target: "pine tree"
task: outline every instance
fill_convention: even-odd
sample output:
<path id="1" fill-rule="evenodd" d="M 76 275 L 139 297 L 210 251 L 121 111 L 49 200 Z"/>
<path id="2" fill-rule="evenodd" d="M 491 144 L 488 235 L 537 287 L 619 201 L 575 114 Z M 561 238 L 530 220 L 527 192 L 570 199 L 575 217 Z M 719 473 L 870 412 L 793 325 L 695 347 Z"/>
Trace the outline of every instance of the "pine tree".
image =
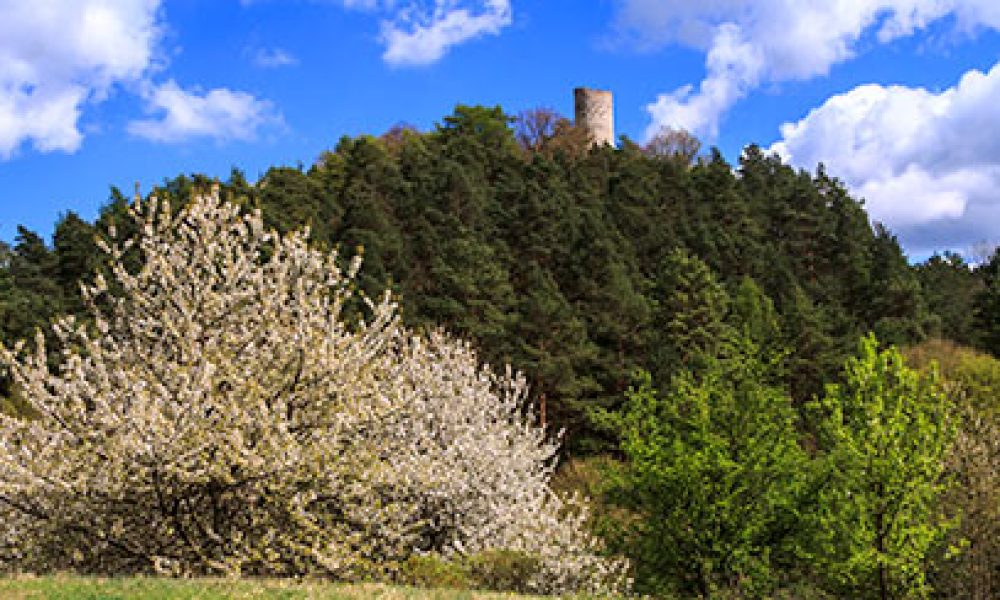
<path id="1" fill-rule="evenodd" d="M 601 390 L 586 368 L 598 351 L 588 339 L 585 324 L 558 288 L 550 273 L 534 263 L 528 266 L 523 278 L 523 293 L 519 295 L 517 329 L 518 346 L 514 354 L 514 366 L 530 375 L 532 395 L 538 406 L 540 421 L 554 432 L 565 430 L 568 439 L 580 442 L 581 433 L 588 429 L 586 397 Z"/>
<path id="2" fill-rule="evenodd" d="M 32 338 L 36 329 L 46 324 L 64 309 L 63 291 L 57 279 L 58 263 L 56 256 L 46 245 L 43 239 L 35 233 L 23 227 L 18 227 L 18 232 L 9 265 L 9 274 L 12 284 L 10 295 L 5 303 L 8 307 L 8 318 L 3 322 L 4 338 L 10 340 Z"/>
<path id="3" fill-rule="evenodd" d="M 978 346 L 1000 358 L 1000 249 L 997 249 L 987 263 L 977 269 L 977 273 L 982 279 L 984 287 L 976 296 L 974 302 L 974 320 Z"/>
<path id="4" fill-rule="evenodd" d="M 909 266 L 895 236 L 881 224 L 876 224 L 874 238 L 870 241 L 871 264 L 869 287 L 866 296 L 867 300 L 866 325 L 888 343 L 902 344 L 916 342 L 924 337 L 924 325 L 927 317 L 920 292 L 920 285 L 914 272 Z"/>
<path id="5" fill-rule="evenodd" d="M 53 250 L 56 263 L 55 278 L 61 290 L 65 303 L 64 309 L 77 314 L 83 311 L 84 305 L 80 292 L 80 284 L 88 284 L 97 268 L 99 255 L 95 239 L 97 234 L 94 227 L 79 217 L 76 213 L 68 212 L 57 223 L 53 237 Z"/>
<path id="6" fill-rule="evenodd" d="M 682 249 L 675 249 L 663 260 L 653 293 L 654 303 L 649 333 L 653 373 L 657 381 L 669 382 L 673 374 L 683 370 L 698 369 L 704 360 L 718 355 L 731 331 L 725 321 L 729 303 L 728 295 L 711 270 L 704 262 Z"/>
<path id="7" fill-rule="evenodd" d="M 842 356 L 837 344 L 838 340 L 828 331 L 829 324 L 822 306 L 817 306 L 799 286 L 793 284 L 786 297 L 782 299 L 784 305 L 782 311 L 782 330 L 785 335 L 785 344 L 790 350 L 786 364 L 788 376 L 787 381 L 793 397 L 797 402 L 805 402 L 822 392 L 822 386 L 824 382 L 833 380 Z"/>
<path id="8" fill-rule="evenodd" d="M 945 337 L 952 340 L 969 340 L 975 338 L 974 316 L 975 312 L 974 305 L 976 296 L 983 288 L 982 282 L 959 254 L 946 252 L 942 255 L 936 254 L 926 261 L 916 267 L 916 273 L 921 285 L 922 295 L 934 320 L 931 324 L 931 332 L 938 336 Z"/>
<path id="9" fill-rule="evenodd" d="M 738 337 L 746 338 L 757 347 L 764 363 L 772 366 L 769 371 L 775 377 L 774 382 L 783 381 L 787 375 L 783 366 L 789 352 L 784 343 L 784 338 L 778 314 L 772 301 L 752 278 L 744 277 L 735 291 L 731 294 L 732 300 L 726 321 Z"/>

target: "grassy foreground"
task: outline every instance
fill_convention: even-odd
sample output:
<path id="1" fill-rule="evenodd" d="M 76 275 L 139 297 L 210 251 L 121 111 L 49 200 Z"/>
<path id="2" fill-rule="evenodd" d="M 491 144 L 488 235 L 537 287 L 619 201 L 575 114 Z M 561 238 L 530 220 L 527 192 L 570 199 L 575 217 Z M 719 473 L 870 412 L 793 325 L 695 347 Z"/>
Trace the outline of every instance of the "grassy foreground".
<path id="1" fill-rule="evenodd" d="M 372 584 L 349 585 L 318 582 L 302 582 L 267 580 L 233 580 L 211 579 L 185 580 L 154 578 L 86 578 L 61 576 L 0 578 L 0 599 L 5 600 L 177 600 L 354 600 L 371 599 L 394 600 L 499 600 L 505 598 L 529 600 L 528 596 L 457 590 L 428 590 Z"/>

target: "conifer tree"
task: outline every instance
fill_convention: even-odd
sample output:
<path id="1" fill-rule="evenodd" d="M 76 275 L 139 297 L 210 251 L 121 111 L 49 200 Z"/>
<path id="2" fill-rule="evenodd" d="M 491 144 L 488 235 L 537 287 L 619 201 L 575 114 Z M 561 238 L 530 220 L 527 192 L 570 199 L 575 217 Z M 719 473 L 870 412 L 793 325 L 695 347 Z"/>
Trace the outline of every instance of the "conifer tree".
<path id="1" fill-rule="evenodd" d="M 870 243 L 871 264 L 869 288 L 866 295 L 868 299 L 866 326 L 888 343 L 901 344 L 920 341 L 925 336 L 924 327 L 927 317 L 920 291 L 920 286 L 914 271 L 910 268 L 895 236 L 881 224 L 876 224 L 874 236 Z"/>
<path id="2" fill-rule="evenodd" d="M 46 325 L 49 321 L 63 310 L 64 303 L 63 292 L 56 279 L 58 260 L 39 235 L 23 227 L 18 227 L 18 232 L 9 262 L 9 295 L 4 302 L 7 306 L 7 318 L 0 326 L 4 331 L 6 339 L 11 340 L 32 337 L 36 328 Z"/>
<path id="3" fill-rule="evenodd" d="M 650 333 L 653 339 L 649 343 L 654 376 L 660 381 L 668 382 L 674 373 L 688 369 L 698 369 L 706 358 L 717 356 L 724 346 L 731 331 L 725 321 L 729 306 L 729 299 L 724 287 L 718 282 L 716 276 L 704 262 L 682 249 L 675 249 L 663 260 L 654 292 L 655 303 L 652 315 Z"/>
<path id="4" fill-rule="evenodd" d="M 1000 358 L 1000 248 L 994 252 L 991 259 L 977 270 L 977 274 L 982 278 L 984 287 L 976 296 L 974 302 L 974 319 L 978 344 L 982 348 Z"/>
<path id="5" fill-rule="evenodd" d="M 65 304 L 64 310 L 75 313 L 82 311 L 84 307 L 79 286 L 89 283 L 98 266 L 99 254 L 95 238 L 97 234 L 93 226 L 86 222 L 73 212 L 69 212 L 57 223 L 53 239 L 53 250 L 56 263 L 54 277 L 61 289 Z"/>
<path id="6" fill-rule="evenodd" d="M 515 355 L 515 365 L 524 372 L 531 374 L 532 391 L 539 410 L 539 420 L 554 432 L 564 430 L 571 440 L 577 438 L 579 433 L 587 429 L 587 397 L 600 391 L 594 379 L 589 376 L 586 368 L 597 350 L 588 340 L 585 326 L 558 288 L 551 275 L 536 265 L 530 265 L 524 277 L 524 293 L 519 297 L 517 333 L 518 345 Z"/>
<path id="7" fill-rule="evenodd" d="M 785 345 L 791 350 L 786 362 L 788 373 L 788 385 L 794 399 L 802 404 L 821 392 L 823 383 L 832 380 L 836 373 L 841 354 L 837 345 L 837 339 L 831 334 L 823 307 L 815 304 L 802 289 L 796 285 L 792 285 L 787 297 L 783 298 L 782 323 L 782 330 L 785 335 Z"/>
<path id="8" fill-rule="evenodd" d="M 753 342 L 758 349 L 764 362 L 772 365 L 771 374 L 775 377 L 774 382 L 784 381 L 786 374 L 780 365 L 784 363 L 789 352 L 785 345 L 778 314 L 772 301 L 752 278 L 744 277 L 735 291 L 731 295 L 732 299 L 730 312 L 726 320 L 736 335 Z"/>
<path id="9" fill-rule="evenodd" d="M 982 281 L 960 255 L 946 251 L 943 255 L 936 254 L 915 268 L 921 287 L 922 295 L 934 320 L 930 325 L 935 335 L 953 340 L 970 340 L 975 337 L 974 318 L 975 311 L 974 304 L 976 296 L 982 288 Z"/>

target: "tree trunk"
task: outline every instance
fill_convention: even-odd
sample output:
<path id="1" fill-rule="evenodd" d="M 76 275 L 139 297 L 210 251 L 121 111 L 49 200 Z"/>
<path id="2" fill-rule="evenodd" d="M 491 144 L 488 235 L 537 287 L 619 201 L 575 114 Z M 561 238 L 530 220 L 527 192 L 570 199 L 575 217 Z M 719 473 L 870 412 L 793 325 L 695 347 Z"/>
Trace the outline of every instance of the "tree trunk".
<path id="1" fill-rule="evenodd" d="M 889 600 L 887 576 L 887 572 L 884 559 L 885 547 L 885 539 L 883 525 L 883 513 L 877 512 L 875 516 L 877 556 L 878 564 L 879 580 L 880 600 Z"/>

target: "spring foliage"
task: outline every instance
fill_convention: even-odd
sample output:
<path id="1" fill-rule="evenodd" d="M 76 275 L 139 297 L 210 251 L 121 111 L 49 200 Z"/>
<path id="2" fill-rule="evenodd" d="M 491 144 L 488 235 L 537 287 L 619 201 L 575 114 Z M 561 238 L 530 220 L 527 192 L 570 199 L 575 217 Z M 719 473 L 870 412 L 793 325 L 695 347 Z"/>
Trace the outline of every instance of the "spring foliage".
<path id="1" fill-rule="evenodd" d="M 956 427 L 945 394 L 935 371 L 926 376 L 906 366 L 901 354 L 894 348 L 880 351 L 873 335 L 861 340 L 858 357 L 847 361 L 845 384 L 828 386 L 825 396 L 810 406 L 815 413 L 822 461 L 826 463 L 828 483 L 822 494 L 819 530 L 825 532 L 816 557 L 827 572 L 847 586 L 855 597 L 863 597 L 878 588 L 880 598 L 927 597 L 926 566 L 931 550 L 953 526 L 940 511 L 940 498 L 947 489 L 946 462 L 952 447 Z"/>
<path id="2" fill-rule="evenodd" d="M 57 369 L 49 366 L 41 333 L 32 349 L 0 347 L 0 363 L 6 365 L 31 418 L 0 417 L 0 568 L 23 570 L 71 569 L 94 573 L 131 573 L 292 575 L 317 574 L 339 578 L 392 577 L 413 554 L 451 558 L 508 550 L 533 556 L 539 566 L 524 587 L 534 592 L 611 591 L 624 585 L 624 562 L 599 557 L 599 544 L 585 532 L 586 507 L 578 499 L 557 497 L 548 486 L 557 446 L 524 407 L 527 393 L 522 377 L 481 367 L 472 348 L 439 332 L 419 337 L 400 325 L 392 298 L 370 300 L 353 293 L 358 260 L 342 270 L 337 254 L 310 249 L 305 231 L 280 236 L 266 230 L 259 213 L 247 214 L 214 196 L 199 197 L 177 214 L 155 199 L 131 208 L 139 234 L 135 246 L 108 239 L 111 276 L 83 289 L 88 319 L 60 318 L 53 329 L 65 356 Z M 361 301 L 366 317 L 346 319 L 343 306 Z M 141 267 L 129 270 L 124 259 L 138 251 Z"/>
<path id="3" fill-rule="evenodd" d="M 723 359 L 707 357 L 704 369 L 697 375 L 684 371 L 661 393 L 654 389 L 648 375 L 643 374 L 628 394 L 629 400 L 621 420 L 622 450 L 630 462 L 615 494 L 643 517 L 631 523 L 624 546 L 637 563 L 637 586 L 650 593 L 670 592 L 682 597 L 711 597 L 720 589 L 734 590 L 740 597 L 766 597 L 776 590 L 778 563 L 795 555 L 793 533 L 798 528 L 796 513 L 808 475 L 807 456 L 797 443 L 797 420 L 789 398 L 781 389 L 764 384 L 770 366 L 758 360 L 759 348 L 744 339 Z"/>

